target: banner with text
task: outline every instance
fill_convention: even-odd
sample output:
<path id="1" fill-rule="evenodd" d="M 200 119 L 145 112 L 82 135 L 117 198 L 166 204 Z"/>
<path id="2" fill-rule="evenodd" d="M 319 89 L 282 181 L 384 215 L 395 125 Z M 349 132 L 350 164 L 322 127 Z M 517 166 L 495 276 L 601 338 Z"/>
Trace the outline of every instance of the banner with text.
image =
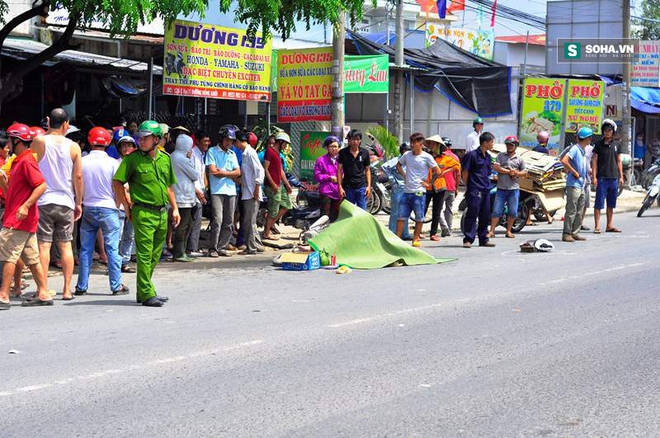
<path id="1" fill-rule="evenodd" d="M 436 23 L 427 23 L 425 35 L 425 43 L 427 47 L 431 46 L 439 37 L 456 46 L 481 57 L 485 59 L 492 60 L 495 41 L 495 35 L 493 30 L 487 30 L 479 29 L 475 30 L 439 25 Z"/>
<path id="2" fill-rule="evenodd" d="M 317 159 L 327 153 L 326 149 L 323 147 L 323 143 L 326 137 L 331 134 L 327 132 L 319 132 L 303 131 L 301 132 L 300 151 L 300 178 L 309 181 L 313 181 L 313 170 Z"/>
<path id="3" fill-rule="evenodd" d="M 163 94 L 184 96 L 225 99 L 270 101 L 271 97 L 270 93 L 272 45 L 272 39 L 266 40 L 257 36 L 251 41 L 246 34 L 246 31 L 214 25 L 180 20 L 175 20 L 165 32 L 165 47 L 163 73 Z"/>
<path id="4" fill-rule="evenodd" d="M 566 80 L 535 78 L 530 78 L 524 80 L 520 130 L 520 138 L 521 146 L 533 148 L 538 145 L 537 136 L 539 132 L 546 131 L 550 133 L 548 148 L 552 155 L 556 155 L 559 148 L 563 115 L 563 107 L 566 85 Z"/>
<path id="5" fill-rule="evenodd" d="M 308 121 L 330 121 L 331 116 L 332 80 L 333 56 L 332 47 L 321 47 L 320 48 L 289 50 L 279 50 L 277 56 L 278 82 L 277 86 L 278 106 L 278 114 L 277 119 L 279 123 L 301 122 Z"/>
<path id="6" fill-rule="evenodd" d="M 570 133 L 575 133 L 582 127 L 586 126 L 591 128 L 595 134 L 600 134 L 600 127 L 603 115 L 604 82 L 595 80 L 569 80 L 567 91 L 568 92 L 566 109 L 566 127 L 565 132 Z"/>
<path id="7" fill-rule="evenodd" d="M 632 64 L 631 81 L 631 86 L 650 87 L 655 88 L 660 87 L 660 41 L 640 41 L 638 44 L 638 50 Z"/>
<path id="8" fill-rule="evenodd" d="M 344 59 L 344 93 L 389 93 L 389 55 L 375 55 L 357 56 L 347 55 Z"/>

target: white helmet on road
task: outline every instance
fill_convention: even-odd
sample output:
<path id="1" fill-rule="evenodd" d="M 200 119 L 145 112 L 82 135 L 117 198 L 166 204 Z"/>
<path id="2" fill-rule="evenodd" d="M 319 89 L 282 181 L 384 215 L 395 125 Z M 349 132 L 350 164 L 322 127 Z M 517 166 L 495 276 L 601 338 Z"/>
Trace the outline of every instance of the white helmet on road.
<path id="1" fill-rule="evenodd" d="M 548 252 L 554 249 L 554 245 L 549 241 L 546 239 L 538 239 L 534 241 L 534 247 L 537 251 L 542 252 Z"/>

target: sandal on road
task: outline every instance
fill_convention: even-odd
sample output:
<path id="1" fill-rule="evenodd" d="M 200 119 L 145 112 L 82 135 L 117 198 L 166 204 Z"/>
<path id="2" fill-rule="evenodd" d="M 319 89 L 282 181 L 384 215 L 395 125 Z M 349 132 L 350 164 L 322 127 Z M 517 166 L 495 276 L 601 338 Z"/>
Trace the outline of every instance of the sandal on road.
<path id="1" fill-rule="evenodd" d="M 130 266 L 126 265 L 122 265 L 121 270 L 122 273 L 136 273 L 136 269 Z"/>
<path id="2" fill-rule="evenodd" d="M 129 293 L 129 288 L 123 284 L 122 284 L 119 289 L 112 291 L 112 294 L 115 295 L 124 295 Z"/>
<path id="3" fill-rule="evenodd" d="M 23 307 L 30 307 L 47 306 L 51 306 L 54 304 L 52 299 L 50 300 L 42 300 L 35 296 L 34 298 L 30 300 L 26 300 L 21 303 L 22 308 Z"/>
<path id="4" fill-rule="evenodd" d="M 611 233 L 621 233 L 621 230 L 615 227 L 613 227 L 605 230 L 606 232 Z"/>

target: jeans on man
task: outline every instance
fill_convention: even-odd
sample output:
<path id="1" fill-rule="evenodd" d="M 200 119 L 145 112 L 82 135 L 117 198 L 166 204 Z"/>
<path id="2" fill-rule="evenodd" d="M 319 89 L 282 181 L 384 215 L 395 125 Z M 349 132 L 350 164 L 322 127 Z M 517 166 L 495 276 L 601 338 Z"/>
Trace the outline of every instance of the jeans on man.
<path id="1" fill-rule="evenodd" d="M 211 224 L 211 239 L 209 248 L 218 251 L 226 249 L 230 242 L 233 231 L 233 225 L 234 213 L 236 206 L 236 196 L 224 195 L 217 195 L 213 194 L 211 199 L 213 214 L 213 220 Z"/>
<path id="2" fill-rule="evenodd" d="M 193 210 L 191 230 L 188 238 L 187 245 L 187 252 L 195 252 L 199 251 L 199 244 L 202 224 L 203 216 L 203 206 L 201 203 L 197 203 L 196 206 L 197 208 Z"/>
<path id="3" fill-rule="evenodd" d="M 403 188 L 393 186 L 391 194 L 391 209 L 389 221 L 388 226 L 389 230 L 396 234 L 396 225 L 398 220 L 399 210 L 399 206 L 404 193 Z M 409 227 L 409 221 L 410 220 L 406 219 L 404 225 L 403 233 L 401 239 L 407 240 L 411 238 Z"/>
<path id="4" fill-rule="evenodd" d="M 456 192 L 454 191 L 447 190 L 445 194 L 444 201 L 444 211 L 440 216 L 439 221 L 440 227 L 443 232 L 447 232 L 451 233 L 453 222 L 453 204 L 456 196 Z"/>
<path id="5" fill-rule="evenodd" d="M 518 216 L 519 196 L 519 190 L 517 189 L 512 190 L 498 189 L 495 198 L 495 200 L 491 217 L 501 218 L 504 213 L 505 205 L 507 209 L 507 217 L 511 217 L 515 218 Z"/>
<path id="6" fill-rule="evenodd" d="M 582 217 L 585 201 L 585 193 L 582 188 L 570 187 L 566 187 L 566 207 L 563 232 L 564 235 L 578 235 L 580 231 L 582 222 Z"/>
<path id="7" fill-rule="evenodd" d="M 490 191 L 467 191 L 465 197 L 467 204 L 467 208 L 464 225 L 465 229 L 463 242 L 472 244 L 478 235 L 479 244 L 484 244 L 488 242 L 488 228 L 490 223 L 491 213 Z"/>
<path id="8" fill-rule="evenodd" d="M 366 187 L 363 187 L 355 189 L 347 188 L 345 190 L 346 196 L 346 200 L 352 203 L 358 207 L 366 211 L 367 209 Z"/>
<path id="9" fill-rule="evenodd" d="M 97 207 L 85 207 L 82 217 L 80 229 L 81 248 L 79 255 L 79 272 L 76 289 L 85 291 L 89 288 L 89 278 L 97 233 L 100 228 L 102 232 L 108 261 L 109 279 L 111 292 L 122 288 L 121 260 L 118 249 L 122 227 L 119 218 L 118 210 L 109 208 Z"/>
<path id="10" fill-rule="evenodd" d="M 244 243 L 246 246 L 247 251 L 251 252 L 263 249 L 263 245 L 260 239 L 257 224 L 257 218 L 260 205 L 260 201 L 250 198 L 251 199 L 242 200 L 241 202 L 243 206 L 241 220 L 241 230 L 243 231 L 244 239 Z"/>
<path id="11" fill-rule="evenodd" d="M 122 260 L 122 266 L 126 266 L 130 261 L 135 249 L 134 233 L 134 229 L 131 221 L 127 219 L 125 212 L 123 210 L 119 210 L 119 215 L 120 223 L 123 224 L 122 229 L 119 246 L 119 253 Z"/>

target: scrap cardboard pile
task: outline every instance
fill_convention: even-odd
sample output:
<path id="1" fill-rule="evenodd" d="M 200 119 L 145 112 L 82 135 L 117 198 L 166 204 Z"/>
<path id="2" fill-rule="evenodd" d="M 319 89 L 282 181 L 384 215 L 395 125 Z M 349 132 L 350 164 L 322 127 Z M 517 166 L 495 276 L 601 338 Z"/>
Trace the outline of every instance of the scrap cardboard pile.
<path id="1" fill-rule="evenodd" d="M 546 210 L 553 211 L 564 206 L 564 199 L 563 190 L 566 185 L 564 170 L 563 166 L 557 157 L 539 153 L 523 147 L 517 147 L 517 153 L 524 161 L 530 177 L 518 179 L 522 190 L 536 194 L 541 200 Z M 506 146 L 502 144 L 498 144 L 493 148 L 493 152 L 506 152 Z"/>

